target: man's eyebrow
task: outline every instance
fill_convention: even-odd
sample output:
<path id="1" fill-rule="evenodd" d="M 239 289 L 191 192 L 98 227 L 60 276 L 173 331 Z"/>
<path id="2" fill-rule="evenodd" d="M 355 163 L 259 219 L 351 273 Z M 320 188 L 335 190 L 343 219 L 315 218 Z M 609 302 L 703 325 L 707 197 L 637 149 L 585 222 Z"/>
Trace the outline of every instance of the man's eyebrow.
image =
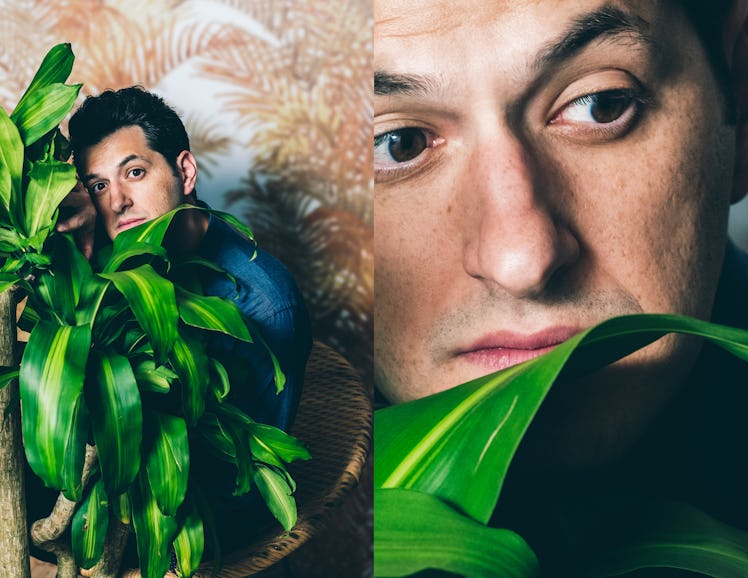
<path id="1" fill-rule="evenodd" d="M 620 9 L 610 5 L 606 5 L 598 10 L 582 15 L 575 20 L 560 39 L 546 46 L 541 52 L 537 64 L 541 67 L 570 58 L 592 42 L 602 38 L 625 33 L 633 36 L 649 44 L 654 44 L 648 32 L 649 26 L 646 20 L 639 16 L 632 16 Z"/>
<path id="2" fill-rule="evenodd" d="M 148 163 L 147 159 L 146 159 L 139 155 L 135 154 L 130 154 L 125 157 L 118 163 L 117 168 L 121 168 L 131 161 L 137 159 L 141 159 Z M 82 181 L 87 182 L 93 179 L 98 178 L 98 174 L 92 173 L 91 174 L 87 174 L 82 177 Z"/>
<path id="3" fill-rule="evenodd" d="M 374 95 L 383 96 L 397 94 L 405 95 L 426 94 L 434 91 L 434 84 L 429 78 L 418 75 L 400 74 L 389 73 L 381 71 L 375 71 L 374 78 Z"/>

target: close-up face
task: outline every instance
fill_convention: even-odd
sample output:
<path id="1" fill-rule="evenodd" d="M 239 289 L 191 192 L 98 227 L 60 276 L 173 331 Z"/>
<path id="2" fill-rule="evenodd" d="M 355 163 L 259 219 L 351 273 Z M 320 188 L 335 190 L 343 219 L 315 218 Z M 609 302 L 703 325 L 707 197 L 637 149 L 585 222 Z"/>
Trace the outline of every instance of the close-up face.
<path id="1" fill-rule="evenodd" d="M 724 252 L 735 143 L 734 128 L 727 123 L 724 100 L 697 35 L 673 2 L 581 0 L 488 2 L 480 0 L 375 1 L 374 57 L 375 81 L 375 255 L 376 261 L 375 350 L 377 387 L 392 404 L 440 391 L 543 353 L 575 333 L 614 315 L 644 312 L 676 312 L 708 319 L 710 315 Z M 690 368 L 700 343 L 671 335 L 591 378 L 569 386 L 569 400 L 560 403 L 557 439 L 570 444 L 595 436 L 622 445 L 652 418 Z"/>
<path id="2" fill-rule="evenodd" d="M 194 187 L 186 185 L 181 175 L 176 175 L 164 156 L 149 147 L 143 130 L 137 126 L 129 126 L 116 131 L 97 144 L 85 149 L 80 160 L 80 176 L 84 185 L 90 192 L 108 236 L 113 240 L 119 232 L 160 216 L 184 203 Z M 184 150 L 181 156 L 191 154 Z"/>

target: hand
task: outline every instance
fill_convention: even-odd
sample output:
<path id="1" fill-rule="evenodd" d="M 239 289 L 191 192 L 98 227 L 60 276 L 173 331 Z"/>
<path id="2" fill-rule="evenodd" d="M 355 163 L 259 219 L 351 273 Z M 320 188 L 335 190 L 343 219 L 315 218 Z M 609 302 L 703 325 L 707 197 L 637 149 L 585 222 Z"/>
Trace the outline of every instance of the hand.
<path id="1" fill-rule="evenodd" d="M 93 253 L 94 236 L 96 220 L 96 211 L 89 194 L 79 179 L 76 185 L 60 204 L 61 212 L 65 217 L 57 222 L 56 228 L 57 232 L 73 232 L 78 247 L 89 260 Z"/>

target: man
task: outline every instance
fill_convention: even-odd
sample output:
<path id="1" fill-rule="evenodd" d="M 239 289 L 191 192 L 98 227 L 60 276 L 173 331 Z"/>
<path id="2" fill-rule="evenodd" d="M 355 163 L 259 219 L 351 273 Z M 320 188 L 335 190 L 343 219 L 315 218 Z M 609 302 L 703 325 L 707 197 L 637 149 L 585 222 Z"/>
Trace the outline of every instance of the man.
<path id="1" fill-rule="evenodd" d="M 201 279 L 205 293 L 233 301 L 255 326 L 254 343 L 247 343 L 224 336 L 214 338 L 208 345 L 209 354 L 219 356 L 233 376 L 228 400 L 242 409 L 257 421 L 287 430 L 291 424 L 299 402 L 306 363 L 311 347 L 310 321 L 301 295 L 290 274 L 281 263 L 220 220 L 203 211 L 192 210 L 179 212 L 168 235 L 174 250 L 193 253 L 215 264 L 226 273 L 205 269 Z M 196 205 L 197 162 L 191 152 L 188 137 L 180 118 L 161 98 L 135 86 L 87 98 L 69 121 L 70 142 L 81 185 L 66 200 L 75 213 L 58 225 L 58 229 L 82 232 L 80 243 L 87 254 L 92 253 L 91 235 L 93 218 L 98 214 L 99 223 L 109 239 L 114 239 L 120 232 L 160 216 L 184 203 Z M 234 466 L 198 452 L 192 459 L 192 470 L 201 479 L 220 521 L 218 526 L 223 550 L 229 550 L 246 537 L 248 523 L 264 511 L 255 491 L 240 499 L 232 496 L 236 474 Z M 259 339 L 264 340 L 276 356 L 286 379 L 284 390 L 277 394 L 272 360 Z M 48 515 L 49 509 L 44 506 L 35 515 Z M 91 199 L 97 212 L 90 211 Z"/>
<path id="2" fill-rule="evenodd" d="M 162 215 L 184 203 L 196 205 L 197 162 L 190 151 L 188 136 L 178 115 L 159 97 L 135 86 L 88 98 L 69 121 L 70 142 L 74 160 L 82 185 L 89 193 L 107 236 L 113 240 L 120 232 Z M 306 361 L 311 345 L 309 319 L 301 296 L 291 276 L 282 264 L 221 221 L 202 211 L 185 211 L 175 221 L 179 250 L 194 252 L 216 264 L 232 276 L 211 271 L 203 281 L 205 293 L 234 301 L 246 316 L 251 318 L 278 359 L 286 377 L 285 390 L 277 395 L 272 361 L 261 343 L 246 344 L 228 339 L 214 346 L 225 349 L 249 369 L 247 387 L 232 392 L 233 399 L 257 420 L 285 429 L 289 427 L 298 403 Z"/>
<path id="3" fill-rule="evenodd" d="M 745 131 L 747 83 L 746 2 L 691 2 L 588 0 L 533 1 L 431 0 L 376 0 L 374 39 L 375 97 L 375 229 L 376 285 L 375 380 L 379 391 L 393 404 L 415 399 L 540 355 L 581 330 L 612 316 L 643 312 L 673 312 L 747 327 L 748 263 L 726 240 L 728 206 L 746 194 Z M 502 498 L 504 520 L 513 520 L 543 556 L 553 557 L 551 530 L 537 530 L 554 493 L 577 487 L 580 494 L 626 475 L 657 486 L 662 496 L 690 499 L 732 523 L 748 524 L 746 501 L 734 502 L 735 490 L 748 480 L 744 467 L 725 457 L 746 418 L 744 386 L 724 375 L 736 366 L 695 339 L 671 335 L 593 376 L 555 387 L 519 453 Z M 704 439 L 693 445 L 705 429 L 714 435 L 718 450 Z M 722 377 L 716 385 L 709 377 L 717 367 Z M 696 433 L 692 425 L 701 417 L 706 425 Z"/>

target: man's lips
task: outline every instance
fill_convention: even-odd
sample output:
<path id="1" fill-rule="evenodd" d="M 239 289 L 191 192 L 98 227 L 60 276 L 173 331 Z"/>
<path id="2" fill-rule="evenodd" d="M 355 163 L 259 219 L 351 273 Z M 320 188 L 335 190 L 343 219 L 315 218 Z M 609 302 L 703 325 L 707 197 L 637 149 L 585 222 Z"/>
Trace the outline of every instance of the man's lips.
<path id="1" fill-rule="evenodd" d="M 524 335 L 508 332 L 500 332 L 487 335 L 465 348 L 457 351 L 455 355 L 488 370 L 495 371 L 506 368 L 539 356 L 550 351 L 556 346 L 582 330 L 575 327 L 556 327 L 528 335 Z"/>
<path id="2" fill-rule="evenodd" d="M 123 230 L 131 228 L 145 221 L 145 218 L 127 218 L 129 219 L 124 219 L 118 222 L 117 227 L 118 230 Z"/>

